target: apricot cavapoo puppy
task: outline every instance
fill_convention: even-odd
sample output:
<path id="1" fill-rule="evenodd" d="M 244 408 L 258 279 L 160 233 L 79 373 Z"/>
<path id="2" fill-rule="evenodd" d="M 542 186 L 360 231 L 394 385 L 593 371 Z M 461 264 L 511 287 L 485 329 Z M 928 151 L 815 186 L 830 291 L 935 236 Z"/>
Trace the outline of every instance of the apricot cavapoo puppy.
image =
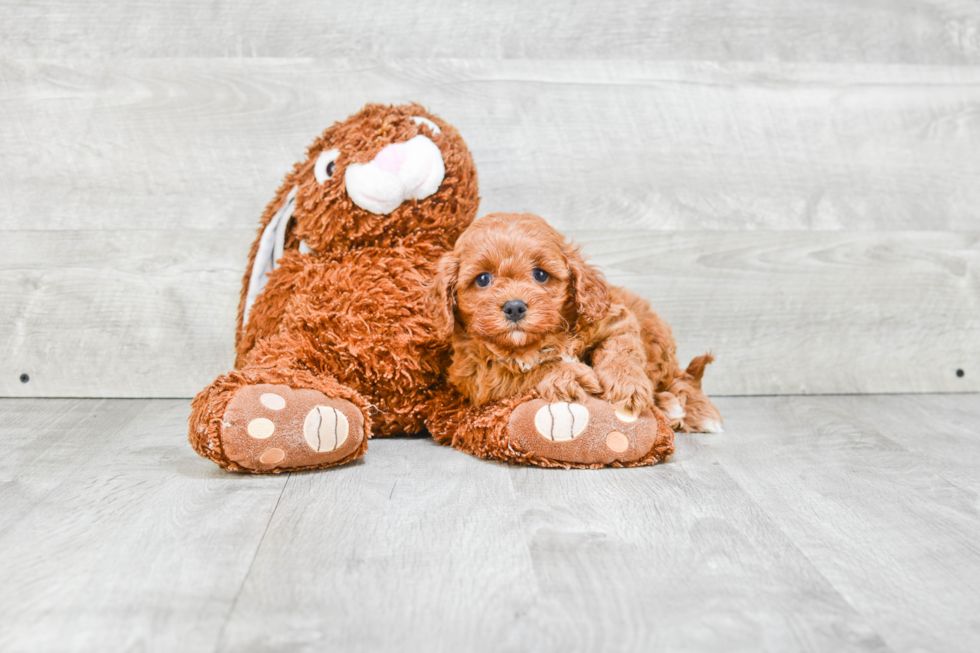
<path id="1" fill-rule="evenodd" d="M 675 430 L 717 432 L 722 430 L 721 415 L 700 388 L 705 366 L 713 360 L 710 354 L 695 358 L 685 371 L 678 368 L 676 346 L 669 326 L 653 311 L 647 301 L 624 288 L 608 285 L 600 271 L 586 263 L 576 247 L 538 216 L 527 214 L 492 214 L 474 221 L 440 262 L 429 304 L 437 325 L 454 346 L 449 380 L 475 405 L 533 390 L 548 402 L 582 400 L 589 393 L 635 415 L 656 404 L 665 414 Z"/>

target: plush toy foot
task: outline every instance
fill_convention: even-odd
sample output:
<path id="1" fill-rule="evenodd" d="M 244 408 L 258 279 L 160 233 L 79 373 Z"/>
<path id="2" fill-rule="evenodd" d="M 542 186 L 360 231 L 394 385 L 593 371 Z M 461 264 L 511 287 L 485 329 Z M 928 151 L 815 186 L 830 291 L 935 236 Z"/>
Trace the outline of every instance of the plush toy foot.
<path id="1" fill-rule="evenodd" d="M 673 451 L 673 435 L 661 411 L 649 411 L 636 415 L 618 411 L 608 402 L 588 397 L 584 402 L 568 402 L 548 403 L 541 399 L 535 399 L 518 406 L 511 415 L 508 431 L 511 441 L 532 459 L 543 458 L 552 461 L 585 465 L 634 464 L 649 464 L 663 459 Z"/>
<path id="2" fill-rule="evenodd" d="M 282 385 L 260 384 L 243 387 L 232 398 L 225 411 L 220 435 L 222 447 L 227 458 L 248 471 L 285 471 L 330 466 L 348 462 L 363 452 L 364 433 L 364 417 L 355 405 L 345 400 L 330 398 L 317 390 L 292 388 Z"/>

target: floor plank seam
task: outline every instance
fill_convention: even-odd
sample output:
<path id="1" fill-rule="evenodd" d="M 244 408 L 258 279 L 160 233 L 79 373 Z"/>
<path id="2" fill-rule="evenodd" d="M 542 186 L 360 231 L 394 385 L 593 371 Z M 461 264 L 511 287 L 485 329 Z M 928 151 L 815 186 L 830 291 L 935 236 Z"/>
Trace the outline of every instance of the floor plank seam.
<path id="1" fill-rule="evenodd" d="M 720 467 L 731 483 L 740 490 L 742 494 L 766 519 L 771 527 L 784 537 L 788 545 L 802 557 L 809 565 L 813 572 L 819 576 L 842 602 L 850 608 L 854 614 L 860 617 L 866 627 L 877 636 L 887 650 L 896 653 L 899 649 L 894 648 L 878 629 L 871 626 L 867 616 L 861 611 L 844 595 L 839 587 L 829 578 L 823 572 L 807 554 L 798 546 L 796 542 L 771 513 L 758 503 L 755 498 L 730 472 L 725 462 L 716 455 L 714 451 L 709 448 L 708 450 L 712 458 Z"/>
<path id="2" fill-rule="evenodd" d="M 529 604 L 527 611 L 531 610 L 531 605 L 538 605 L 543 594 L 538 565 L 535 560 L 529 536 L 529 526 L 525 518 L 525 510 L 517 510 L 517 522 L 520 529 L 521 541 L 524 553 L 529 563 L 530 575 L 529 579 L 535 591 L 533 604 Z M 492 464 L 499 465 L 506 467 L 508 481 L 511 492 L 511 498 L 515 506 L 521 496 L 515 483 L 514 478 L 516 473 L 526 473 L 528 469 L 492 460 Z"/>
<path id="3" fill-rule="evenodd" d="M 883 429 L 879 427 L 874 427 L 876 434 L 911 456 L 916 456 L 928 461 L 935 467 L 934 474 L 949 486 L 967 494 L 974 494 L 973 490 L 959 484 L 954 480 L 949 478 L 946 474 L 947 467 L 944 465 L 942 460 L 928 453 L 917 452 L 910 449 L 892 437 Z"/>
<path id="4" fill-rule="evenodd" d="M 218 653 L 228 625 L 237 607 L 237 604 L 247 581 L 250 576 L 259 552 L 272 524 L 273 520 L 292 474 L 288 473 L 279 495 L 271 513 L 262 535 L 256 547 L 251 560 L 233 599 L 230 605 L 229 610 L 223 622 L 218 634 L 214 649 L 215 653 Z"/>

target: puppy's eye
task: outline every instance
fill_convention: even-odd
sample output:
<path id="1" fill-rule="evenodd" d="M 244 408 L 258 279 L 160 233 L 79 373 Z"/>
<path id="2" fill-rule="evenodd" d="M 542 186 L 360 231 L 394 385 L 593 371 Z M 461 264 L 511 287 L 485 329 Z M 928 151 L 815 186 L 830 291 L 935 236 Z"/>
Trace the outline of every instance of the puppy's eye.
<path id="1" fill-rule="evenodd" d="M 545 271 L 539 268 L 533 269 L 533 276 L 534 280 L 540 283 L 546 282 L 551 276 Z"/>
<path id="2" fill-rule="evenodd" d="M 489 286 L 492 280 L 491 274 L 484 272 L 479 275 L 475 278 L 475 282 L 477 286 L 483 288 Z"/>
<path id="3" fill-rule="evenodd" d="M 335 169 L 335 162 L 339 155 L 338 149 L 331 149 L 320 154 L 314 166 L 314 172 L 317 182 L 321 184 L 333 176 Z"/>

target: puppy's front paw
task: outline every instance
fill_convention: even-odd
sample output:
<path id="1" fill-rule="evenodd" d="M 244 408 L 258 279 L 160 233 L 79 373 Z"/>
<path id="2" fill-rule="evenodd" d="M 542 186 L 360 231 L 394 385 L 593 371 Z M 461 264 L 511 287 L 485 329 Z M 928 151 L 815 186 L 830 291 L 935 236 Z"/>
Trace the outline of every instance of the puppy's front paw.
<path id="1" fill-rule="evenodd" d="M 683 421 L 686 416 L 686 412 L 680 399 L 675 394 L 666 391 L 655 394 L 655 402 L 657 406 L 664 414 L 668 420 L 672 429 L 676 431 L 683 430 Z"/>
<path id="2" fill-rule="evenodd" d="M 604 394 L 602 398 L 615 406 L 618 412 L 634 415 L 638 415 L 644 411 L 653 407 L 653 390 L 648 382 L 647 384 L 638 384 L 625 388 L 620 388 L 618 392 L 608 392 Z"/>
<path id="3" fill-rule="evenodd" d="M 624 379 L 608 386 L 602 395 L 603 399 L 616 406 L 618 412 L 629 415 L 637 415 L 653 406 L 653 387 L 645 376 L 639 379 Z"/>
<path id="4" fill-rule="evenodd" d="M 540 381 L 536 389 L 541 397 L 550 403 L 563 402 L 582 401 L 591 394 L 595 395 L 600 393 L 602 389 L 598 378 L 590 367 L 581 363 L 563 363 Z"/>
<path id="5" fill-rule="evenodd" d="M 542 382 L 538 387 L 538 394 L 546 401 L 550 403 L 582 401 L 588 396 L 588 392 L 574 379 L 557 379 L 552 382 L 546 383 Z"/>

